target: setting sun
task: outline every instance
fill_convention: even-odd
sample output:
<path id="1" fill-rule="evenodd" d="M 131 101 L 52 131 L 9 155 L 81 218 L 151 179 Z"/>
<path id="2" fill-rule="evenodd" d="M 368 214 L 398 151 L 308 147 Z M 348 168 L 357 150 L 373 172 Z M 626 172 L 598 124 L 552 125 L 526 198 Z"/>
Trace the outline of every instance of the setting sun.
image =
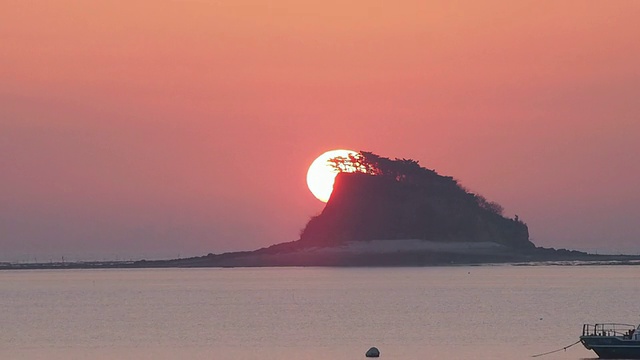
<path id="1" fill-rule="evenodd" d="M 352 154 L 357 154 L 357 152 L 350 150 L 339 149 L 325 152 L 312 162 L 307 173 L 307 182 L 309 189 L 316 198 L 321 201 L 326 203 L 329 199 L 333 190 L 334 181 L 338 171 L 329 165 L 328 160 L 339 156 L 346 157 Z"/>

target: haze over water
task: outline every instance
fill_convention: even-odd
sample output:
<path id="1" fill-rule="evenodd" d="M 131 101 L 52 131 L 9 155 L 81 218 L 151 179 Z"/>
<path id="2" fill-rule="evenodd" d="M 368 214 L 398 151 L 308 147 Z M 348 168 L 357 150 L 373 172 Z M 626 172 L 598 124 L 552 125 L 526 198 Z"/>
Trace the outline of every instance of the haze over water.
<path id="1" fill-rule="evenodd" d="M 637 323 L 640 319 L 636 300 L 640 297 L 640 288 L 632 285 L 640 275 L 639 266 L 522 266 L 498 266 L 403 268 L 284 268 L 84 270 L 0 271 L 0 308 L 3 330 L 0 334 L 0 359 L 15 359 L 359 359 L 370 346 L 377 346 L 385 359 L 526 359 L 532 355 L 557 349 L 577 341 L 583 322 L 618 322 Z M 540 359 L 568 359 L 595 358 L 594 354 L 577 345 L 565 351 L 545 356 Z"/>

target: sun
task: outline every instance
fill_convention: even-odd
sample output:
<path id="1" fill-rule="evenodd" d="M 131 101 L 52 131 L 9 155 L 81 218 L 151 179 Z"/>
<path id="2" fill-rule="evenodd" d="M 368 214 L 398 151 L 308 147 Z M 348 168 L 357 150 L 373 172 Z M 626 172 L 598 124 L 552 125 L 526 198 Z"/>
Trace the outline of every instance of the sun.
<path id="1" fill-rule="evenodd" d="M 329 199 L 333 190 L 334 181 L 338 171 L 329 165 L 328 160 L 337 157 L 348 157 L 349 154 L 357 154 L 357 151 L 338 149 L 325 152 L 312 162 L 307 173 L 307 182 L 309 189 L 314 196 L 319 200 L 326 203 Z"/>

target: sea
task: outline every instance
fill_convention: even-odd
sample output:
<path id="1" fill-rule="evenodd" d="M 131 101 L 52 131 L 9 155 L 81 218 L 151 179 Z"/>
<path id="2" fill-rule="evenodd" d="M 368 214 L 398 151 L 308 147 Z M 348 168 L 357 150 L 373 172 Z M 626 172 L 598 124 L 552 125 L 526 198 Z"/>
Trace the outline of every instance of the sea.
<path id="1" fill-rule="evenodd" d="M 0 359 L 365 359 L 365 351 L 376 346 L 382 359 L 529 359 L 536 355 L 559 350 L 536 359 L 596 359 L 595 354 L 578 344 L 562 350 L 577 341 L 584 323 L 613 322 L 636 324 L 640 321 L 640 266 L 626 265 L 539 266 L 502 265 L 388 268 L 327 268 L 321 267 L 157 269 L 34 270 L 0 271 Z"/>

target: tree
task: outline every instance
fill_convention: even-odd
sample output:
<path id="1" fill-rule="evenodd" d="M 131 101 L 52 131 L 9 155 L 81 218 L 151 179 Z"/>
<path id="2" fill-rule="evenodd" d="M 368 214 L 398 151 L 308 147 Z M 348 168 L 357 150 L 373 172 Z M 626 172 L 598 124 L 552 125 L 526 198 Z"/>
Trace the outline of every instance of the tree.
<path id="1" fill-rule="evenodd" d="M 328 160 L 330 166 L 340 172 L 360 172 L 372 175 L 392 177 L 399 182 L 411 177 L 417 177 L 424 169 L 420 167 L 417 161 L 410 159 L 398 159 L 392 160 L 370 152 L 361 151 L 354 154 L 350 154 L 346 157 L 340 156 Z"/>
<path id="2" fill-rule="evenodd" d="M 480 207 L 495 214 L 503 216 L 504 209 L 499 203 L 495 202 L 488 201 L 484 196 L 476 194 L 474 196 L 477 203 Z"/>

